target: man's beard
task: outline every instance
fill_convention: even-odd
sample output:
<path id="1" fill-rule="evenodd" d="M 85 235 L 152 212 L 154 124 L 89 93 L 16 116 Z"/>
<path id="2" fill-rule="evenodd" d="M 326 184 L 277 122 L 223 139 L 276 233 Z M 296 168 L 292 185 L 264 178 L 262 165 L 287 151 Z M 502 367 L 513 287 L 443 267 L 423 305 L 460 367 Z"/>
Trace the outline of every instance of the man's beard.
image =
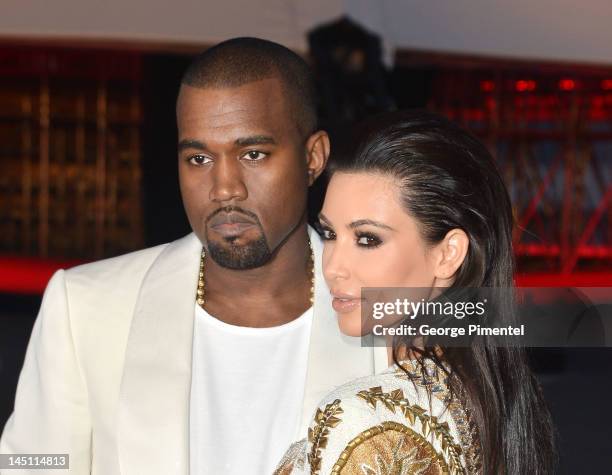
<path id="1" fill-rule="evenodd" d="M 232 237 L 222 239 L 226 244 L 225 246 L 213 241 L 207 239 L 208 254 L 219 266 L 230 269 L 237 270 L 245 270 L 260 267 L 269 262 L 272 258 L 272 254 L 264 235 L 262 233 L 257 239 L 242 245 L 233 245 L 236 238 Z"/>
<path id="2" fill-rule="evenodd" d="M 255 239 L 240 245 L 235 244 L 240 236 L 235 236 L 221 237 L 219 241 L 210 240 L 208 234 L 208 228 L 206 232 L 207 251 L 210 256 L 219 266 L 234 270 L 245 270 L 260 267 L 269 262 L 272 258 L 272 253 L 268 244 L 260 221 L 256 214 L 237 206 L 226 206 L 217 210 L 207 217 L 206 223 L 208 223 L 221 213 L 238 213 L 249 218 L 249 222 L 253 223 L 259 230 L 259 236 Z"/>

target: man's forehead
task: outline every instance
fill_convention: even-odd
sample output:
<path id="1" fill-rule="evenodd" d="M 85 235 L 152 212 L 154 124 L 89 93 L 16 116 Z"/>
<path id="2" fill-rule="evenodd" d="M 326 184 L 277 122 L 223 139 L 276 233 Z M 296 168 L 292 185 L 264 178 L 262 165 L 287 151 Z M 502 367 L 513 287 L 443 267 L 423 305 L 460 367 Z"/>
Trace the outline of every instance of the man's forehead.
<path id="1" fill-rule="evenodd" d="M 278 78 L 269 78 L 234 87 L 197 87 L 186 85 L 181 85 L 177 106 L 178 114 L 195 109 L 206 109 L 222 111 L 239 108 L 252 110 L 254 113 L 258 110 L 268 110 L 272 108 L 281 108 L 285 106 L 288 98 L 282 83 Z"/>
<path id="2" fill-rule="evenodd" d="M 223 88 L 219 87 L 211 88 L 199 88 L 186 85 L 182 85 L 177 106 L 177 119 L 181 135 L 194 133 L 203 128 L 210 129 L 244 129 L 244 132 L 281 134 L 291 128 L 292 118 L 278 79 L 268 79 L 246 84 L 242 86 Z"/>

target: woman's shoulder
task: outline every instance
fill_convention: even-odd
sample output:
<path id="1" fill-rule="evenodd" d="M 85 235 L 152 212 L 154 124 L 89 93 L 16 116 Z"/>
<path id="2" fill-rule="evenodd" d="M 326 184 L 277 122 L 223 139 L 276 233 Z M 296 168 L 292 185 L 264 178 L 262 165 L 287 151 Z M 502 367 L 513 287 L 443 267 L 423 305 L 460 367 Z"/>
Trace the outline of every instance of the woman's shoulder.
<path id="1" fill-rule="evenodd" d="M 345 405 L 356 403 L 360 406 L 366 394 L 373 393 L 388 393 L 401 391 L 404 397 L 409 399 L 414 402 L 419 402 L 423 403 L 426 399 L 426 392 L 423 386 L 414 382 L 399 366 L 393 365 L 382 372 L 372 375 L 366 376 L 352 380 L 342 385 L 337 387 L 326 395 L 320 402 L 319 407 L 327 405 L 337 400 L 342 401 Z"/>
<path id="2" fill-rule="evenodd" d="M 402 467 L 401 473 L 463 473 L 466 465 L 465 451 L 460 436 L 461 427 L 452 414 L 459 416 L 450 399 L 442 375 L 436 373 L 429 377 L 410 362 L 402 362 L 402 367 L 394 365 L 382 373 L 350 381 L 331 392 L 320 402 L 309 428 L 306 452 L 311 473 L 375 474 L 386 473 L 385 467 Z"/>

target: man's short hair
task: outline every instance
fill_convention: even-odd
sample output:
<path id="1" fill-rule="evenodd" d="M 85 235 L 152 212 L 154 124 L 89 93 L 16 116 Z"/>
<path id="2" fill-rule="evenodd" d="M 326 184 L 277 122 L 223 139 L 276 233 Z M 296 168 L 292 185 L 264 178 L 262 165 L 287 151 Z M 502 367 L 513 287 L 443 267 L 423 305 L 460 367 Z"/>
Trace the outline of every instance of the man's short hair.
<path id="1" fill-rule="evenodd" d="M 224 41 L 196 56 L 184 74 L 181 83 L 189 86 L 201 88 L 217 88 L 236 87 L 259 80 L 277 77 L 283 84 L 291 111 L 301 134 L 306 138 L 317 129 L 316 98 L 314 77 L 307 63 L 298 55 L 282 45 L 266 40 L 256 38 L 242 37 Z"/>

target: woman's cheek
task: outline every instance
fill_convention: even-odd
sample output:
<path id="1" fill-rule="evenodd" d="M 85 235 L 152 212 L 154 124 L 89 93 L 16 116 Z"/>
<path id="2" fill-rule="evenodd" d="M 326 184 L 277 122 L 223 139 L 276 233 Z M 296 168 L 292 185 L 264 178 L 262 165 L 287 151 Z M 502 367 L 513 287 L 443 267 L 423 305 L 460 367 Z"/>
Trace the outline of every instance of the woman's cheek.
<path id="1" fill-rule="evenodd" d="M 401 275 L 397 268 L 400 263 L 400 259 L 388 250 L 381 249 L 369 250 L 359 261 L 359 279 L 366 287 L 381 287 L 394 286 L 398 282 L 397 278 Z"/>

